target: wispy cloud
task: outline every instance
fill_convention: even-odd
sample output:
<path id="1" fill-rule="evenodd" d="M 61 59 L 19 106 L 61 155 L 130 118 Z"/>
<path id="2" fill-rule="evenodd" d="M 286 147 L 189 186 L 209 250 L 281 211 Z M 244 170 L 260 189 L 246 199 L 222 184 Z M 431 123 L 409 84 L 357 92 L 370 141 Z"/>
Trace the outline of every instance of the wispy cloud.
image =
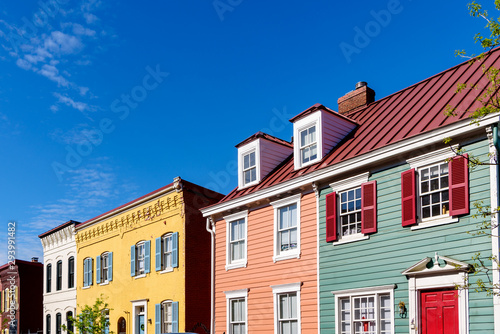
<path id="1" fill-rule="evenodd" d="M 72 75 L 78 67 L 92 65 L 92 55 L 96 48 L 88 45 L 103 45 L 103 38 L 110 38 L 106 34 L 98 33 L 106 29 L 96 15 L 95 11 L 100 10 L 104 3 L 99 0 L 80 0 L 78 5 L 68 6 L 61 6 L 54 11 L 53 15 L 45 16 L 43 23 L 36 11 L 31 19 L 24 17 L 23 22 L 15 23 L 0 19 L 0 45 L 6 51 L 7 57 L 3 56 L 0 61 L 12 59 L 19 68 L 38 74 L 57 84 L 60 91 L 55 95 L 56 101 L 50 108 L 54 112 L 66 107 L 74 108 L 80 111 L 93 109 L 84 101 L 77 101 L 73 95 L 90 98 L 94 95 L 89 87 L 77 83 L 77 77 Z"/>
<path id="2" fill-rule="evenodd" d="M 60 103 L 78 110 L 81 112 L 88 111 L 92 111 L 96 108 L 83 102 L 76 101 L 69 97 L 56 92 L 53 94 L 57 99 L 57 103 Z"/>

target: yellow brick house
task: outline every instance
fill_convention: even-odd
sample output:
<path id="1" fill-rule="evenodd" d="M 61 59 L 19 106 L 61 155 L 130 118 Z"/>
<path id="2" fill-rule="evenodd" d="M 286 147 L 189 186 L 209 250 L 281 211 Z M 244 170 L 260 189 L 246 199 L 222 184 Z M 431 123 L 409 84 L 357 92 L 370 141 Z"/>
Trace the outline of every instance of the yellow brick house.
<path id="1" fill-rule="evenodd" d="M 100 215 L 76 226 L 76 236 L 78 265 L 77 290 L 77 302 L 79 309 L 85 305 L 93 305 L 96 299 L 102 295 L 110 306 L 106 313 L 109 315 L 110 330 L 117 334 L 154 334 L 189 331 L 200 333 L 204 333 L 210 322 L 210 236 L 205 229 L 205 221 L 202 217 L 199 208 L 215 203 L 222 198 L 222 195 L 176 177 L 173 183 Z"/>

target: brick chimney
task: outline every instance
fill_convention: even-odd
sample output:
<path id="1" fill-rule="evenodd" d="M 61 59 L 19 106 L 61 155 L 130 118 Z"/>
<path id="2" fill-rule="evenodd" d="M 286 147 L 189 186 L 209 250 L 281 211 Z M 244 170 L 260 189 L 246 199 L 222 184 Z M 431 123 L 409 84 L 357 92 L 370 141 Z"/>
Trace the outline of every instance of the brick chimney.
<path id="1" fill-rule="evenodd" d="M 349 112 L 360 107 L 366 106 L 368 104 L 375 101 L 375 91 L 368 87 L 366 82 L 358 82 L 355 87 L 355 90 L 352 91 L 343 96 L 338 99 L 339 113 L 344 114 Z"/>

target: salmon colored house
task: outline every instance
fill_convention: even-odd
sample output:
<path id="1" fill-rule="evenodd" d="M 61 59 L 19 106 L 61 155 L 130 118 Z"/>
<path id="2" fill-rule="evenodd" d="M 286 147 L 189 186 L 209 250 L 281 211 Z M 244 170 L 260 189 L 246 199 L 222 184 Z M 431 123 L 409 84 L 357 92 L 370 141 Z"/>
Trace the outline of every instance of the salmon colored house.
<path id="1" fill-rule="evenodd" d="M 323 129 L 335 123 L 349 128 L 349 122 L 330 111 L 319 111 L 314 113 L 303 113 L 293 118 L 295 136 L 303 138 L 301 147 L 261 132 L 255 134 L 236 146 L 238 150 L 238 187 L 217 204 L 201 209 L 207 220 L 207 230 L 212 233 L 213 247 L 213 296 L 212 333 L 281 333 L 286 334 L 318 332 L 318 281 L 317 214 L 319 195 L 315 182 L 298 182 L 289 179 L 281 182 L 279 173 L 280 165 L 298 156 L 297 174 L 305 166 L 316 163 L 318 158 L 331 149 L 330 138 L 324 137 L 320 146 L 315 139 L 317 127 L 309 125 L 322 121 Z M 275 179 L 271 187 L 259 188 L 272 171 Z"/>

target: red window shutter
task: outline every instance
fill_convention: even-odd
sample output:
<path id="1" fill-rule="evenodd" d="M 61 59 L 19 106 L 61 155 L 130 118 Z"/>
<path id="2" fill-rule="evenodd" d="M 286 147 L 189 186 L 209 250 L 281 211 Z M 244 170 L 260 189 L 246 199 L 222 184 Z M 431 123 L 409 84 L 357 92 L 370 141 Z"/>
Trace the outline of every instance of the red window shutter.
<path id="1" fill-rule="evenodd" d="M 402 226 L 408 226 L 416 224 L 416 202 L 415 169 L 411 169 L 401 173 L 401 186 L 402 208 Z"/>
<path id="2" fill-rule="evenodd" d="M 362 223 L 361 230 L 363 234 L 376 233 L 377 231 L 377 196 L 376 181 L 371 181 L 361 185 L 361 192 L 362 196 L 361 201 L 362 205 L 361 210 L 361 217 Z"/>
<path id="3" fill-rule="evenodd" d="M 336 218 L 337 214 L 336 209 L 336 193 L 334 192 L 326 195 L 326 242 L 337 241 L 337 225 Z"/>
<path id="4" fill-rule="evenodd" d="M 469 213 L 469 176 L 467 154 L 463 156 L 458 156 L 449 161 L 449 200 L 450 210 L 449 214 L 452 216 L 460 215 Z"/>

